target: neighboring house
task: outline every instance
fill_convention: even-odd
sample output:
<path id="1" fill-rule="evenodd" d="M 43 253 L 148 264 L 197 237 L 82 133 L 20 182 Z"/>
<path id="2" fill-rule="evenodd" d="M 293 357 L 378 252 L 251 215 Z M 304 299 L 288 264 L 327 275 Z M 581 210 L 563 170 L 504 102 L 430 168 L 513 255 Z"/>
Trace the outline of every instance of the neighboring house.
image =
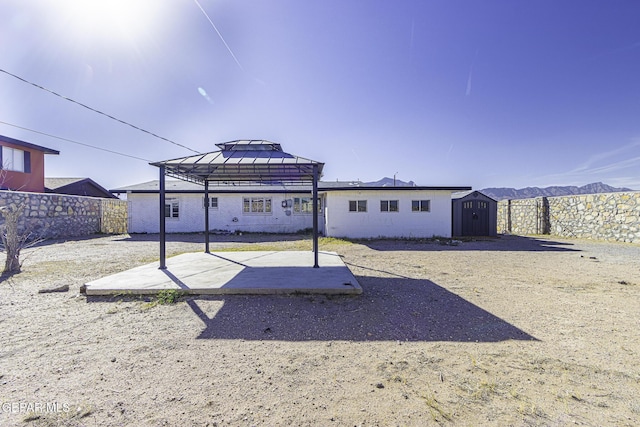
<path id="1" fill-rule="evenodd" d="M 377 186 L 360 182 L 320 182 L 318 186 L 320 199 L 318 216 L 320 232 L 327 236 L 357 238 L 380 237 L 426 237 L 451 235 L 451 194 L 456 191 L 466 190 L 470 187 Z M 311 186 L 255 185 L 211 185 L 209 205 L 210 230 L 288 233 L 311 228 L 313 221 Z M 205 206 L 203 186 L 185 181 L 168 180 L 165 185 L 166 189 L 165 215 L 167 232 L 204 232 L 204 212 Z M 125 194 L 129 203 L 129 233 L 157 233 L 159 229 L 159 181 L 151 181 L 146 183 L 110 190 L 116 194 Z"/>
<path id="2" fill-rule="evenodd" d="M 452 194 L 452 236 L 497 236 L 497 201 L 479 191 L 467 191 Z"/>
<path id="3" fill-rule="evenodd" d="M 86 196 L 104 198 L 117 198 L 114 195 L 91 179 L 89 178 L 45 178 L 45 192 L 50 193 L 73 195 Z"/>
<path id="4" fill-rule="evenodd" d="M 0 135 L 0 189 L 30 192 L 44 192 L 45 188 L 44 183 L 44 154 L 51 154 L 58 155 L 59 151 Z"/>

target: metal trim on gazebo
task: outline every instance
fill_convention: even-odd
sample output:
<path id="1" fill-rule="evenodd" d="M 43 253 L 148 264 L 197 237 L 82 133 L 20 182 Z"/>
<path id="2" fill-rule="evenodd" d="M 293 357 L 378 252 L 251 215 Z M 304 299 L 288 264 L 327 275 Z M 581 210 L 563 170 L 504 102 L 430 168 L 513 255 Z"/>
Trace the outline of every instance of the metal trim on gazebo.
<path id="1" fill-rule="evenodd" d="M 314 268 L 318 268 L 318 180 L 321 175 L 324 163 L 300 157 L 284 152 L 280 144 L 262 140 L 238 140 L 215 145 L 222 150 L 174 159 L 150 163 L 160 169 L 160 269 L 166 269 L 166 220 L 164 211 L 165 207 L 165 175 L 204 185 L 204 196 L 207 203 L 209 198 L 209 183 L 245 185 L 276 185 L 312 184 L 313 212 L 313 236 Z M 205 208 L 205 252 L 209 254 L 209 210 Z"/>

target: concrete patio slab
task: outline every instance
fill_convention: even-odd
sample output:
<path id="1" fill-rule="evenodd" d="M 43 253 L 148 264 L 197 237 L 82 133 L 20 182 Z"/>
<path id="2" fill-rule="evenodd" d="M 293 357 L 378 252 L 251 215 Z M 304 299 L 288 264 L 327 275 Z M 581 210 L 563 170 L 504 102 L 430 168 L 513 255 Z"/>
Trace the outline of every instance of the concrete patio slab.
<path id="1" fill-rule="evenodd" d="M 162 290 L 174 289 L 190 294 L 283 294 L 302 293 L 325 294 L 361 294 L 362 289 L 354 276 L 336 252 L 320 252 L 318 260 L 320 268 L 313 268 L 313 251 L 247 251 L 241 252 L 186 253 L 166 259 L 166 270 L 159 270 L 159 262 L 148 264 L 86 283 L 86 295 L 139 294 L 154 294 Z"/>

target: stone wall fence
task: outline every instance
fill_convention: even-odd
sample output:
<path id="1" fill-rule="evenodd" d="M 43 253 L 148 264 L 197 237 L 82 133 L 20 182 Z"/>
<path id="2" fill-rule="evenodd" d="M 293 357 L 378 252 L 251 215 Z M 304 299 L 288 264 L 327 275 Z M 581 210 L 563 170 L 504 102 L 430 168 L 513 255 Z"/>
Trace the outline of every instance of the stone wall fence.
<path id="1" fill-rule="evenodd" d="M 11 191 L 0 191 L 0 206 L 23 205 L 24 210 L 19 223 L 19 229 L 23 232 L 31 233 L 33 238 L 59 238 L 85 236 L 99 233 L 112 234 L 120 234 L 127 233 L 128 217 L 128 207 L 127 202 L 122 200 L 46 193 L 35 193 Z M 0 216 L 0 225 L 4 220 Z"/>
<path id="2" fill-rule="evenodd" d="M 524 235 L 547 234 L 562 237 L 572 237 L 625 242 L 640 243 L 640 192 L 621 192 L 617 193 L 608 193 L 551 197 L 498 201 L 498 233 Z"/>

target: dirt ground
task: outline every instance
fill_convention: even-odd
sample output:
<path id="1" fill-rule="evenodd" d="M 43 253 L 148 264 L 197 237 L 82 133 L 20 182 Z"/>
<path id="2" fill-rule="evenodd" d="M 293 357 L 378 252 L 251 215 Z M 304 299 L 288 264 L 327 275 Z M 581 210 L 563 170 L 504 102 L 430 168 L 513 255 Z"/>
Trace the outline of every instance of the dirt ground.
<path id="1" fill-rule="evenodd" d="M 248 296 L 184 297 L 172 304 L 130 297 L 88 298 L 78 292 L 83 283 L 158 259 L 157 236 L 123 236 L 54 242 L 24 251 L 23 272 L 0 282 L 0 426 L 278 426 L 421 426 L 425 425 L 498 426 L 640 426 L 640 245 L 512 236 L 451 246 L 433 242 L 376 240 L 351 242 L 323 239 L 320 248 L 340 253 L 365 291 L 358 297 L 292 296 Z M 299 236 L 214 236 L 212 249 L 311 249 L 310 239 Z M 203 250 L 203 235 L 176 235 L 168 243 L 168 255 Z M 37 293 L 40 289 L 69 285 L 69 292 Z"/>

